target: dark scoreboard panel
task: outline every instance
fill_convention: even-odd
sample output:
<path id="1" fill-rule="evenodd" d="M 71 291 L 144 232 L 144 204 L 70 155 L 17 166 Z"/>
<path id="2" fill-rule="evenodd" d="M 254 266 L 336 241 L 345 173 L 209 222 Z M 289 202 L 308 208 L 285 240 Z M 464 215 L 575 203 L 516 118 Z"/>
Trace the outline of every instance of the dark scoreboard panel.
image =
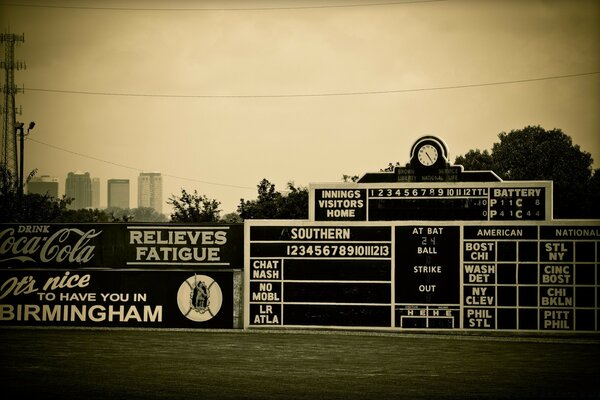
<path id="1" fill-rule="evenodd" d="M 552 219 L 550 199 L 552 190 L 551 182 L 491 182 L 487 183 L 468 183 L 386 184 L 355 184 L 311 185 L 310 219 L 316 221 L 406 221 L 425 220 L 448 221 L 542 221 Z"/>
<path id="2" fill-rule="evenodd" d="M 251 226 L 250 232 L 248 276 L 249 316 L 250 325 L 358 326 L 385 327 L 392 323 L 392 227 L 268 226 Z"/>
<path id="3" fill-rule="evenodd" d="M 246 326 L 304 326 L 442 329 L 569 331 L 599 331 L 599 304 L 600 221 L 526 223 L 470 223 L 466 222 L 404 223 L 326 223 L 291 221 L 248 221 L 246 228 Z"/>
<path id="4" fill-rule="evenodd" d="M 460 277 L 460 230 L 458 226 L 420 225 L 395 226 L 395 229 L 395 307 L 396 327 L 426 328 L 450 328 L 459 327 L 460 287 L 457 283 Z"/>
<path id="5" fill-rule="evenodd" d="M 478 227 L 464 226 L 463 255 L 463 300 L 465 317 L 464 328 L 584 331 L 597 331 L 599 319 L 598 311 L 599 255 L 600 228 L 597 224 L 593 226 L 573 226 L 568 225 Z"/>

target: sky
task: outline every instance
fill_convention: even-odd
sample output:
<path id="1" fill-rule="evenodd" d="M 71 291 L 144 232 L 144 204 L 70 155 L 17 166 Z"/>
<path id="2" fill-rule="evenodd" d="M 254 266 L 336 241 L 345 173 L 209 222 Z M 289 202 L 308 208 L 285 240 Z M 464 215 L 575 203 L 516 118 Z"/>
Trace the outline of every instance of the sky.
<path id="1" fill-rule="evenodd" d="M 101 179 L 101 207 L 106 207 L 106 180 L 114 178 L 131 180 L 130 207 L 137 207 L 137 177 L 141 171 L 157 171 L 163 174 L 163 199 L 194 191 L 221 202 L 221 215 L 235 211 L 240 199 L 256 200 L 258 184 L 264 177 L 284 192 L 288 181 L 301 188 L 313 183 L 341 182 L 343 176 L 376 172 L 391 162 L 408 163 L 411 144 L 423 135 L 436 135 L 447 143 L 450 161 L 472 149 L 491 150 L 500 133 L 535 125 L 548 129 L 559 128 L 594 159 L 594 168 L 600 168 L 600 1 L 483 0 L 409 1 L 362 0 L 128 1 L 18 1 L 0 0 L 0 26 L 4 33 L 25 34 L 25 42 L 15 49 L 15 59 L 26 62 L 27 68 L 15 72 L 15 83 L 25 91 L 16 97 L 22 111 L 17 120 L 37 123 L 25 143 L 25 173 L 37 167 L 39 175 L 58 176 L 61 195 L 68 172 L 83 171 Z M 165 203 L 163 213 L 171 213 Z"/>

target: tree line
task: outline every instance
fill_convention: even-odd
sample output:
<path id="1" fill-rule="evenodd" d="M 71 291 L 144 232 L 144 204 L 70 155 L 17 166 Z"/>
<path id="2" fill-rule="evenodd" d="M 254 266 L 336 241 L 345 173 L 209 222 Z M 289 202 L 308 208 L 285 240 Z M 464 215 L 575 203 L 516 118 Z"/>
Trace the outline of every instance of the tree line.
<path id="1" fill-rule="evenodd" d="M 553 180 L 553 211 L 555 219 L 585 218 L 600 218 L 600 169 L 592 169 L 593 161 L 590 153 L 581 150 L 580 146 L 573 143 L 571 137 L 558 129 L 546 130 L 539 126 L 527 126 L 521 129 L 498 133 L 498 142 L 493 143 L 491 151 L 475 149 L 456 157 L 454 165 L 463 165 L 465 170 L 492 170 L 504 180 Z M 264 178 L 257 186 L 257 198 L 253 200 L 241 199 L 236 212 L 221 216 L 220 202 L 195 191 L 191 193 L 182 188 L 180 195 L 171 194 L 167 202 L 173 209 L 169 220 L 174 223 L 237 223 L 249 219 L 308 219 L 308 188 L 296 186 L 292 181 L 288 183 L 284 192 L 278 191 L 273 183 Z M 72 210 L 67 207 L 74 200 L 64 197 L 57 199 L 47 195 L 23 194 L 16 179 L 6 168 L 0 167 L 0 222 L 168 222 L 168 218 L 150 208 L 124 209 L 92 209 Z M 357 181 L 358 175 L 343 175 L 343 181 Z M 389 163 L 382 171 L 391 170 L 400 163 Z M 35 169 L 29 176 L 27 182 L 36 174 Z"/>

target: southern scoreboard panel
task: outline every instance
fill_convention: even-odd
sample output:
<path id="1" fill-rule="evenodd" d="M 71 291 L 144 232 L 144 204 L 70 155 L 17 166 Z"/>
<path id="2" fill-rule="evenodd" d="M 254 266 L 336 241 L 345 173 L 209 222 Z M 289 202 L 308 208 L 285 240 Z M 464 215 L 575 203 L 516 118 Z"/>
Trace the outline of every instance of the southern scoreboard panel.
<path id="1" fill-rule="evenodd" d="M 251 236 L 249 242 L 246 286 L 249 322 L 252 326 L 276 325 L 313 326 L 358 326 L 381 327 L 390 326 L 392 319 L 392 234 L 389 226 L 374 227 L 356 226 L 320 226 L 312 225 L 284 226 L 269 226 L 255 225 L 253 220 L 246 225 Z"/>
<path id="2" fill-rule="evenodd" d="M 336 224 L 304 221 L 247 221 L 245 236 L 245 327 L 341 327 L 407 329 L 441 329 L 591 331 L 599 331 L 599 256 L 600 221 L 508 222 L 380 222 L 362 223 L 340 222 Z"/>
<path id="3" fill-rule="evenodd" d="M 323 184 L 314 184 L 310 186 L 309 220 L 317 221 L 389 221 L 430 220 L 479 221 L 542 221 L 552 219 L 552 182 L 544 181 L 496 182 L 479 183 L 475 182 L 431 183 Z"/>

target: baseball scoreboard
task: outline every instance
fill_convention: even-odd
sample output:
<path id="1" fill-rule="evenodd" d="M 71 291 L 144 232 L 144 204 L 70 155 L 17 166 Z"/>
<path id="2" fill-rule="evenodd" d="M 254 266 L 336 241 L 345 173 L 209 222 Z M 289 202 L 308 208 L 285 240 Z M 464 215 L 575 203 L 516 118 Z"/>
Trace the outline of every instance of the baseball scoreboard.
<path id="1" fill-rule="evenodd" d="M 503 181 L 492 171 L 464 171 L 463 166 L 450 164 L 446 144 L 436 136 L 423 136 L 411 147 L 409 164 L 363 175 L 357 182 L 313 184 L 309 186 L 309 221 L 245 221 L 245 327 L 350 327 L 400 330 L 411 329 L 513 330 L 518 331 L 598 331 L 600 322 L 599 257 L 600 220 L 554 221 L 552 213 L 552 181 Z"/>
<path id="2" fill-rule="evenodd" d="M 552 187 L 551 182 L 513 182 L 483 183 L 476 182 L 436 183 L 352 184 L 314 184 L 310 186 L 310 219 L 316 221 L 358 221 L 433 220 L 492 221 L 515 220 L 533 220 L 542 221 L 552 217 L 551 201 Z"/>
<path id="3" fill-rule="evenodd" d="M 329 223 L 310 221 L 246 221 L 246 327 L 293 326 L 447 329 L 567 331 L 598 331 L 600 319 L 599 298 L 599 255 L 600 221 L 488 222 L 423 221 L 354 223 Z"/>

